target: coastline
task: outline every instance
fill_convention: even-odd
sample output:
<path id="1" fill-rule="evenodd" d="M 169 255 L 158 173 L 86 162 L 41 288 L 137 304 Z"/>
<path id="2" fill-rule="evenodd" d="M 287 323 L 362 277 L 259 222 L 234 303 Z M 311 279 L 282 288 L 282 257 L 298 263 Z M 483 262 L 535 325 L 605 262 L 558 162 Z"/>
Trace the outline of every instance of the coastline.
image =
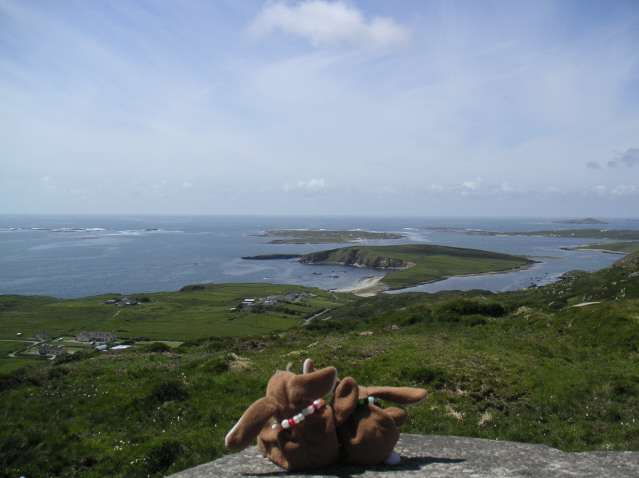
<path id="1" fill-rule="evenodd" d="M 97 216 L 93 215 L 0 216 L 0 246 L 6 261 L 0 279 L 1 294 L 40 295 L 61 298 L 78 298 L 113 293 L 136 294 L 178 290 L 187 285 L 205 283 L 279 283 L 326 289 L 346 288 L 361 278 L 383 272 L 358 270 L 345 276 L 339 281 L 328 281 L 326 275 L 312 275 L 313 271 L 331 270 L 331 268 L 305 268 L 297 263 L 285 261 L 240 261 L 243 256 L 284 252 L 308 253 L 323 246 L 266 246 L 264 238 L 252 236 L 255 231 L 277 229 L 283 226 L 301 228 L 315 223 L 310 218 L 244 217 L 156 216 Z M 524 254 L 535 253 L 537 244 L 544 244 L 542 255 L 557 255 L 565 265 L 552 267 L 553 274 L 560 270 L 596 270 L 608 266 L 622 255 L 616 254 L 576 253 L 559 248 L 594 241 L 506 237 L 495 238 L 482 238 L 483 249 L 496 250 L 507 247 Z M 358 227 L 369 230 L 406 230 L 417 243 L 434 239 L 430 234 L 437 234 L 436 242 L 477 249 L 476 237 L 416 230 L 417 227 L 439 225 L 444 219 L 328 217 L 321 220 L 327 229 L 338 230 Z M 496 230 L 514 230 L 532 228 L 529 220 L 519 219 L 463 219 L 464 228 Z M 617 221 L 606 227 L 621 229 L 631 224 L 639 231 L 639 221 L 633 223 Z M 83 232 L 52 232 L 77 229 Z M 462 221 L 450 219 L 453 226 Z"/>
<path id="2" fill-rule="evenodd" d="M 388 290 L 388 287 L 382 284 L 381 281 L 384 276 L 375 276 L 373 277 L 366 277 L 359 279 L 357 283 L 351 286 L 339 289 L 335 289 L 334 292 L 345 293 L 351 293 L 360 297 L 371 297 L 376 295 L 381 292 Z"/>
<path id="3" fill-rule="evenodd" d="M 383 292 L 390 290 L 388 286 L 381 283 L 384 276 L 375 276 L 373 277 L 365 277 L 358 280 L 354 285 L 334 290 L 334 292 L 347 293 L 351 293 L 360 297 L 371 297 Z M 398 293 L 402 291 L 408 291 L 413 288 L 446 280 L 455 277 L 475 277 L 496 274 L 505 274 L 529 269 L 536 264 L 532 264 L 526 265 L 513 269 L 498 271 L 493 271 L 481 273 L 462 274 L 451 276 L 445 276 L 438 279 L 426 281 L 419 284 L 398 289 L 392 289 L 393 292 Z"/>
<path id="4" fill-rule="evenodd" d="M 453 278 L 468 277 L 478 277 L 490 275 L 501 274 L 506 274 L 516 272 L 524 271 L 534 267 L 536 263 L 539 263 L 539 261 L 535 261 L 534 263 L 526 265 L 511 269 L 495 271 L 491 271 L 480 273 L 458 274 L 459 275 L 444 276 L 438 279 L 423 282 L 414 286 L 406 287 L 402 289 L 393 289 L 393 292 L 409 291 L 410 289 L 424 285 L 431 284 L 446 280 Z"/>

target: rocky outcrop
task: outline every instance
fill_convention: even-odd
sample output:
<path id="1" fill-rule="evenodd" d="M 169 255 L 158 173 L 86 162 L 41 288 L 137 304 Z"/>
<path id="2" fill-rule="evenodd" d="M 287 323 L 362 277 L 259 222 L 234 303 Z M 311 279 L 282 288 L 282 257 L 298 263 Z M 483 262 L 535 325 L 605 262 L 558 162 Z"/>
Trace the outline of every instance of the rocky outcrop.
<path id="1" fill-rule="evenodd" d="M 358 248 L 342 248 L 337 249 L 316 252 L 303 255 L 300 259 L 300 262 L 305 264 L 328 265 L 337 265 L 366 268 L 385 270 L 402 270 L 416 265 L 412 262 L 396 258 L 383 257 L 366 250 Z"/>
<path id="2" fill-rule="evenodd" d="M 314 472 L 286 472 L 262 456 L 256 446 L 203 465 L 171 475 L 170 478 L 226 478 L 242 476 L 285 476 L 291 478 L 347 477 L 370 478 L 512 478 L 565 478 L 569 477 L 592 478 L 636 478 L 639 474 L 639 451 L 617 452 L 603 451 L 576 453 L 567 453 L 547 446 L 494 440 L 431 435 L 402 435 L 394 450 L 401 456 L 401 462 L 394 466 L 376 466 L 366 467 L 337 464 Z"/>

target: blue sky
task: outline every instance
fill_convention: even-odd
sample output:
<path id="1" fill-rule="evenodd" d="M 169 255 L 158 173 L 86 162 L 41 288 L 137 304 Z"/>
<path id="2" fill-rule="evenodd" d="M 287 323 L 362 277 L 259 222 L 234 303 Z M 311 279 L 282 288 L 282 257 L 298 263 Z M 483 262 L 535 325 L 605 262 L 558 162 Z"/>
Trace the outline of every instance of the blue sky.
<path id="1" fill-rule="evenodd" d="M 306 214 L 445 215 L 523 215 L 639 217 L 639 4 L 635 1 L 518 1 L 392 0 L 310 1 L 140 0 L 91 2 L 83 0 L 0 0 L 0 213 Z"/>

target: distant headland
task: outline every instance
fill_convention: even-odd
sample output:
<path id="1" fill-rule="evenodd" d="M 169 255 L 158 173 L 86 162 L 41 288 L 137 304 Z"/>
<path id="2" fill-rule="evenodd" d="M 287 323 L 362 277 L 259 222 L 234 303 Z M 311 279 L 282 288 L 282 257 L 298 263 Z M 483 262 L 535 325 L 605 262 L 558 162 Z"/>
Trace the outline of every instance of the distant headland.
<path id="1" fill-rule="evenodd" d="M 560 224 L 576 224 L 593 225 L 597 225 L 608 224 L 608 223 L 592 218 L 587 218 L 583 219 L 577 219 L 567 220 L 553 221 L 553 223 Z"/>
<path id="2" fill-rule="evenodd" d="M 334 243 L 358 243 L 370 240 L 391 239 L 401 239 L 403 236 L 399 234 L 382 232 L 373 232 L 358 230 L 333 230 L 310 229 L 306 230 L 279 230 L 269 231 L 258 236 L 263 237 L 281 237 L 285 239 L 276 239 L 269 242 L 269 244 L 311 244 Z"/>

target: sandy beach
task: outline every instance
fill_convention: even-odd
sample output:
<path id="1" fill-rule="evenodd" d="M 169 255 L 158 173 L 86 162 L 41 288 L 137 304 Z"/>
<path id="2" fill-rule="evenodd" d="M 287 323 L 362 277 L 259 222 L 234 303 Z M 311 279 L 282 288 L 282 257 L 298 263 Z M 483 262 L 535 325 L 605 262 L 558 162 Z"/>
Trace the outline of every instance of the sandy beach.
<path id="1" fill-rule="evenodd" d="M 350 293 L 362 297 L 370 297 L 375 295 L 388 289 L 388 287 L 380 283 L 384 276 L 376 276 L 374 277 L 365 277 L 360 279 L 357 283 L 352 286 L 335 290 L 335 292 Z"/>
<path id="2" fill-rule="evenodd" d="M 371 297 L 390 289 L 389 287 L 381 283 L 384 276 L 375 276 L 373 277 L 363 277 L 355 284 L 351 286 L 335 290 L 335 292 L 351 293 L 361 297 Z M 405 288 L 409 290 L 414 287 L 421 285 L 433 283 L 448 279 L 452 277 L 471 277 L 495 274 L 504 274 L 515 271 L 526 270 L 533 266 L 533 264 L 522 266 L 517 268 L 499 271 L 494 271 L 472 274 L 461 274 L 454 276 L 443 276 L 437 279 L 423 282 L 414 286 L 409 286 Z"/>

